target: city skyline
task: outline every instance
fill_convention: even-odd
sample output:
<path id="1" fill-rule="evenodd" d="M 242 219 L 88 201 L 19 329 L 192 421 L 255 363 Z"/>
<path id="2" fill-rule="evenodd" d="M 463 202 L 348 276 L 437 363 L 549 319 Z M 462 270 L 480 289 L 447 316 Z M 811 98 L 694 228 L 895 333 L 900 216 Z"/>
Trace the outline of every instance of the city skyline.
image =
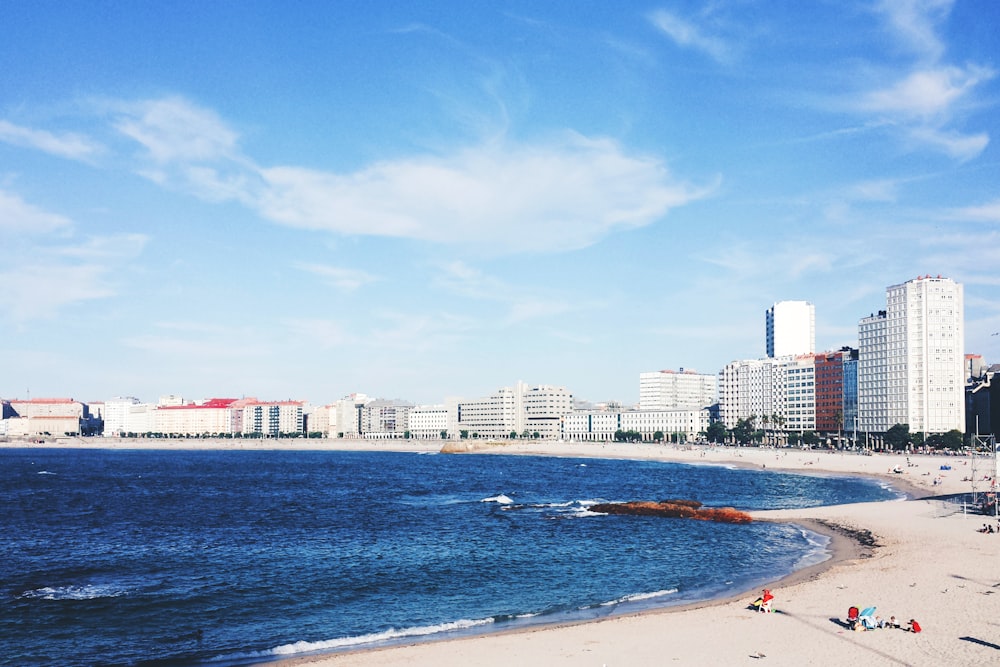
<path id="1" fill-rule="evenodd" d="M 682 367 L 713 375 L 733 360 L 765 356 L 765 311 L 775 302 L 804 299 L 816 307 L 816 351 L 858 346 L 858 321 L 884 307 L 885 288 L 924 275 L 943 275 L 965 285 L 965 352 L 1000 362 L 1000 86 L 1000 6 L 984 0 L 797 5 L 682 3 L 467 6 L 448 2 L 425 6 L 299 4 L 294 14 L 279 4 L 182 3 L 93 6 L 16 1 L 4 8 L 5 85 L 0 91 L 0 333 L 5 342 L 0 397 L 73 396 L 79 399 L 244 396 L 328 403 L 353 392 L 423 404 L 483 396 L 516 381 L 563 386 L 581 400 L 638 403 L 640 373 Z"/>

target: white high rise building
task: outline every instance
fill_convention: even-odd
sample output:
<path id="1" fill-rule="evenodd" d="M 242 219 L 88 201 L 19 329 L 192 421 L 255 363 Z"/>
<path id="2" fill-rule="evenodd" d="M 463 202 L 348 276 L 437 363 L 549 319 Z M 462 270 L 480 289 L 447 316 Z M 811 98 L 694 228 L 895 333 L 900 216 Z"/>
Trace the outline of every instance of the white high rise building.
<path id="1" fill-rule="evenodd" d="M 771 358 L 815 353 L 815 305 L 806 301 L 779 301 L 766 311 L 766 354 Z"/>
<path id="2" fill-rule="evenodd" d="M 703 375 L 690 370 L 679 369 L 679 371 L 667 370 L 640 373 L 640 410 L 651 410 L 701 409 L 712 405 L 717 402 L 718 388 L 718 379 L 716 375 Z"/>
<path id="3" fill-rule="evenodd" d="M 884 432 L 896 424 L 908 424 L 910 432 L 937 433 L 965 429 L 965 379 L 963 286 L 950 279 L 928 275 L 886 288 L 886 309 L 859 321 L 859 355 L 858 374 L 859 430 L 866 432 Z"/>

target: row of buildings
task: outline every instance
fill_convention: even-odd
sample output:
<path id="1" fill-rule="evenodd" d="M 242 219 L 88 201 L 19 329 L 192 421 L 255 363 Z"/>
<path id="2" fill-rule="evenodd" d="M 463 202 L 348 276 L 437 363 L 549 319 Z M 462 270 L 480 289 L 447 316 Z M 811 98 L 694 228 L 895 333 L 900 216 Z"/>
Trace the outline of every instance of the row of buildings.
<path id="1" fill-rule="evenodd" d="M 127 397 L 87 404 L 69 399 L 3 400 L 0 436 L 102 434 L 110 436 L 267 437 L 298 436 L 364 438 L 529 438 L 605 441 L 622 432 L 648 440 L 659 438 L 683 441 L 700 437 L 714 420 L 731 429 L 748 419 L 756 428 L 785 436 L 813 431 L 833 439 L 878 437 L 897 424 L 908 424 L 910 431 L 931 434 L 956 430 L 971 433 L 993 433 L 1000 420 L 1000 367 L 987 368 L 981 357 L 964 354 L 963 289 L 953 280 L 928 275 L 886 288 L 886 307 L 858 321 L 858 347 L 815 352 L 815 306 L 805 301 L 776 302 L 765 314 L 766 358 L 735 360 L 713 375 L 682 369 L 640 373 L 638 406 L 584 405 L 563 387 L 518 383 L 484 398 L 426 406 L 353 394 L 329 405 L 313 406 L 301 401 L 262 401 L 252 398 L 188 401 L 168 395 L 152 405 Z"/>

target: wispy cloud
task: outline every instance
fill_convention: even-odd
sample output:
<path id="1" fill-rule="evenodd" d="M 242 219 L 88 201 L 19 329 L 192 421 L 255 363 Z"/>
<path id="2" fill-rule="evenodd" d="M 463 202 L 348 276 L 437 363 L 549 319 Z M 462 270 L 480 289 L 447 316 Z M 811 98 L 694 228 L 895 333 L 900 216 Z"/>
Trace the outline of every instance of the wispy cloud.
<path id="1" fill-rule="evenodd" d="M 116 293 L 112 278 L 121 264 L 139 255 L 148 239 L 143 234 L 125 234 L 80 239 L 75 233 L 75 223 L 66 217 L 46 211 L 23 200 L 15 194 L 0 190 L 0 240 L 6 252 L 0 254 L 0 282 L 3 286 L 3 305 L 0 316 L 19 324 L 29 320 L 53 317 L 64 307 L 83 302 L 110 297 Z"/>
<path id="2" fill-rule="evenodd" d="M 972 206 L 955 209 L 950 212 L 950 217 L 957 219 L 982 222 L 1000 223 L 1000 199 L 996 199 L 981 205 Z"/>
<path id="3" fill-rule="evenodd" d="M 151 159 L 158 163 L 178 162 L 192 163 L 213 161 L 225 158 L 232 159 L 238 155 L 237 140 L 238 134 L 227 126 L 213 111 L 194 105 L 179 96 L 133 102 L 113 102 L 108 105 L 115 117 L 114 127 L 120 132 L 142 145 Z"/>
<path id="4" fill-rule="evenodd" d="M 689 20 L 667 11 L 661 9 L 651 13 L 649 19 L 653 25 L 680 47 L 693 49 L 704 53 L 720 63 L 726 63 L 732 58 L 732 51 L 725 41 L 717 37 L 706 33 L 704 29 Z"/>
<path id="5" fill-rule="evenodd" d="M 875 5 L 875 11 L 884 16 L 890 29 L 900 43 L 920 55 L 935 60 L 944 53 L 945 46 L 937 34 L 938 25 L 947 18 L 955 0 L 882 0 Z"/>
<path id="6" fill-rule="evenodd" d="M 963 68 L 952 66 L 930 68 L 913 71 L 887 88 L 872 91 L 862 97 L 859 105 L 862 110 L 878 113 L 888 113 L 921 119 L 948 118 L 957 104 L 971 92 L 977 85 L 994 77 L 996 72 L 988 68 L 970 65 Z"/>
<path id="7" fill-rule="evenodd" d="M 377 276 L 365 271 L 312 263 L 295 263 L 295 268 L 320 277 L 324 282 L 341 291 L 352 291 L 378 280 Z"/>
<path id="8" fill-rule="evenodd" d="M 953 0 L 882 0 L 874 8 L 898 43 L 917 57 L 905 71 L 892 70 L 887 82 L 853 94 L 850 104 L 856 111 L 875 116 L 881 125 L 901 135 L 904 142 L 915 149 L 928 149 L 942 153 L 961 161 L 970 160 L 982 153 L 991 138 L 984 132 L 963 132 L 956 127 L 961 113 L 979 103 L 975 98 L 976 91 L 997 75 L 993 68 L 967 62 L 961 66 L 945 62 L 946 46 L 940 35 L 941 26 L 947 19 L 953 5 Z"/>
<path id="9" fill-rule="evenodd" d="M 20 126 L 4 120 L 0 120 L 0 141 L 19 146 L 38 150 L 61 157 L 75 160 L 88 161 L 103 150 L 100 144 L 80 134 L 74 133 L 57 133 Z"/>
<path id="10" fill-rule="evenodd" d="M 53 232 L 69 230 L 73 224 L 71 220 L 63 216 L 43 210 L 24 201 L 15 194 L 0 190 L 0 233 L 7 232 L 16 232 L 20 234 L 48 234 Z"/>
<path id="11" fill-rule="evenodd" d="M 614 231 L 645 226 L 659 221 L 672 209 L 710 195 L 717 183 L 697 187 L 674 177 L 659 157 L 630 153 L 613 140 L 566 132 L 543 142 L 521 143 L 498 140 L 437 153 L 376 162 L 353 172 L 338 173 L 290 165 L 262 167 L 239 150 L 238 135 L 213 112 L 176 97 L 114 106 L 119 110 L 115 125 L 122 133 L 143 146 L 145 159 L 136 169 L 154 181 L 210 201 L 237 200 L 271 221 L 288 226 L 345 234 L 408 238 L 447 244 L 475 245 L 493 252 L 549 252 L 586 247 Z"/>
<path id="12" fill-rule="evenodd" d="M 262 216 L 287 225 L 342 233 L 411 238 L 443 243 L 474 244 L 500 251 L 557 251 L 588 246 L 613 231 L 644 226 L 663 218 L 670 210 L 708 195 L 714 186 L 698 187 L 675 180 L 660 159 L 627 154 L 615 141 L 590 139 L 571 133 L 558 140 L 538 145 L 489 144 L 461 149 L 455 153 L 382 162 L 353 173 L 338 174 L 293 167 L 264 168 L 261 173 L 268 187 L 257 205 Z"/>
<path id="13" fill-rule="evenodd" d="M 0 270 L 0 282 L 4 287 L 4 314 L 15 322 L 20 323 L 30 320 L 54 317 L 61 308 L 82 302 L 110 297 L 115 293 L 108 281 L 109 267 L 97 264 L 67 265 L 40 258 L 34 262 L 19 265 L 6 270 Z"/>

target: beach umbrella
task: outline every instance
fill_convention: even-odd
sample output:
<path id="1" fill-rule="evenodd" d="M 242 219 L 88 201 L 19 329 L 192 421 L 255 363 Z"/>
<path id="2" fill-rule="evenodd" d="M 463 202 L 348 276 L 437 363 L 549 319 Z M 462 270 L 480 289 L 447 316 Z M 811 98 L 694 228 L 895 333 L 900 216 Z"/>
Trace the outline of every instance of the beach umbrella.
<path id="1" fill-rule="evenodd" d="M 875 605 L 864 609 L 860 612 L 860 616 L 863 617 L 870 616 L 874 616 L 876 609 Z"/>

